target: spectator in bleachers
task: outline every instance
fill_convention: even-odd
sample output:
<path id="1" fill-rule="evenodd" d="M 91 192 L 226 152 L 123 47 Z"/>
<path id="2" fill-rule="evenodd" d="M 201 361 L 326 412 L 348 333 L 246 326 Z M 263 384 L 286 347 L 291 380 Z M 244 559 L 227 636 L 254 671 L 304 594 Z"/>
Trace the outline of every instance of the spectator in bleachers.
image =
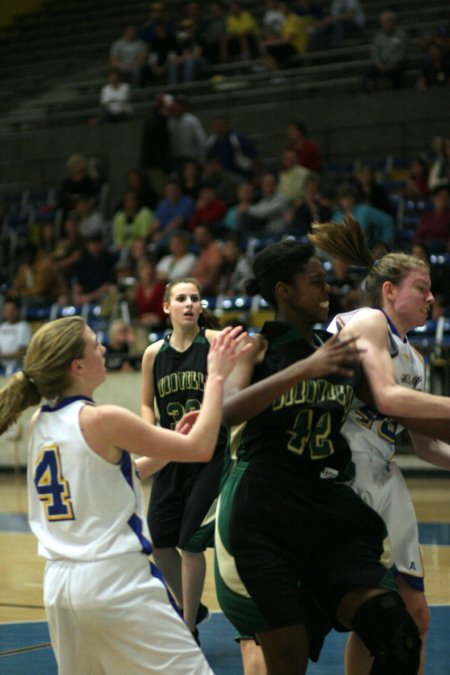
<path id="1" fill-rule="evenodd" d="M 184 10 L 184 17 L 192 22 L 195 26 L 197 30 L 201 30 L 202 20 L 202 13 L 200 3 L 195 1 L 186 3 Z"/>
<path id="2" fill-rule="evenodd" d="M 194 211 L 195 203 L 191 197 L 183 194 L 179 180 L 176 178 L 171 178 L 166 182 L 165 193 L 165 198 L 158 203 L 155 212 L 155 218 L 152 225 L 151 239 L 157 246 L 162 248 L 167 247 L 169 237 L 174 230 L 185 229 Z"/>
<path id="3" fill-rule="evenodd" d="M 52 258 L 56 267 L 59 271 L 63 278 L 67 288 L 71 287 L 73 279 L 78 272 L 79 264 L 85 253 L 86 248 L 85 241 L 79 230 L 79 220 L 76 213 L 72 210 L 65 218 L 62 225 L 62 237 L 58 242 L 52 254 Z"/>
<path id="4" fill-rule="evenodd" d="M 277 0 L 265 0 L 265 10 L 262 19 L 263 35 L 263 39 L 276 37 L 280 37 L 284 20 L 284 16 L 280 8 L 280 2 Z"/>
<path id="5" fill-rule="evenodd" d="M 103 217 L 99 211 L 95 207 L 93 199 L 83 195 L 81 195 L 76 198 L 74 205 L 74 210 L 78 217 L 79 227 L 79 231 L 84 238 L 98 232 L 104 232 L 105 225 Z"/>
<path id="6" fill-rule="evenodd" d="M 326 36 L 325 15 L 324 10 L 321 4 L 312 0 L 295 0 L 292 5 L 294 12 L 302 18 L 305 24 L 309 36 L 308 49 L 323 49 L 326 45 Z"/>
<path id="7" fill-rule="evenodd" d="M 190 19 L 182 19 L 177 26 L 175 51 L 169 54 L 167 60 L 167 85 L 174 85 L 180 82 L 189 83 L 197 79 L 201 68 L 204 64 L 203 51 L 202 47 L 195 34 L 195 23 Z"/>
<path id="8" fill-rule="evenodd" d="M 332 218 L 335 222 L 344 223 L 344 218 L 350 216 L 359 223 L 366 237 L 368 246 L 371 247 L 380 242 L 391 243 L 395 237 L 394 219 L 391 215 L 366 203 L 358 202 L 357 190 L 352 184 L 342 184 L 337 191 L 337 207 L 333 213 Z"/>
<path id="9" fill-rule="evenodd" d="M 230 232 L 225 236 L 222 248 L 223 258 L 223 262 L 220 271 L 218 286 L 218 293 L 229 296 L 240 294 L 244 293 L 244 282 L 252 276 L 252 269 L 251 264 L 241 247 L 241 243 L 240 238 L 237 232 Z"/>
<path id="10" fill-rule="evenodd" d="M 191 239 L 188 232 L 180 230 L 175 230 L 170 236 L 168 245 L 169 253 L 161 258 L 156 265 L 156 271 L 158 279 L 166 283 L 178 278 L 187 277 L 192 276 L 192 270 L 198 257 L 190 251 Z"/>
<path id="11" fill-rule="evenodd" d="M 109 79 L 108 83 L 102 86 L 100 93 L 100 100 L 101 110 L 97 118 L 98 123 L 123 121 L 131 118 L 133 114 L 133 109 L 130 100 L 130 86 L 128 82 L 123 82 L 121 76 L 120 71 L 116 68 L 111 68 L 109 74 Z"/>
<path id="12" fill-rule="evenodd" d="M 34 243 L 27 241 L 17 251 L 19 263 L 12 285 L 8 292 L 11 297 L 20 299 L 23 306 L 32 307 L 52 304 L 58 301 L 62 301 L 65 296 L 66 289 L 62 278 L 53 260 L 46 254 L 38 249 Z"/>
<path id="13" fill-rule="evenodd" d="M 124 82 L 128 82 L 133 86 L 138 87 L 143 84 L 143 71 L 147 56 L 147 48 L 145 42 L 138 37 L 135 25 L 128 25 L 124 30 L 122 37 L 113 42 L 110 49 L 110 65 L 119 71 Z"/>
<path id="14" fill-rule="evenodd" d="M 121 319 L 115 319 L 110 322 L 108 333 L 108 340 L 106 345 L 105 360 L 105 365 L 108 371 L 125 372 L 131 372 L 139 369 L 139 357 L 132 354 L 134 343 L 134 334 L 131 326 Z"/>
<path id="15" fill-rule="evenodd" d="M 324 22 L 325 30 L 328 40 L 329 47 L 337 47 L 342 45 L 346 39 L 360 35 L 365 26 L 365 15 L 361 4 L 359 0 L 333 0 L 331 5 L 330 14 L 325 17 Z"/>
<path id="16" fill-rule="evenodd" d="M 213 154 L 209 154 L 203 166 L 202 181 L 206 182 L 213 186 L 217 197 L 223 201 L 228 207 L 236 203 L 238 187 L 241 179 L 236 174 L 224 169 L 221 159 L 217 156 Z"/>
<path id="17" fill-rule="evenodd" d="M 156 24 L 161 21 L 166 24 L 166 29 L 168 33 L 173 33 L 173 28 L 172 24 L 165 14 L 164 4 L 161 2 L 154 2 L 150 4 L 150 12 L 147 21 L 143 24 L 138 33 L 138 37 L 146 43 L 149 48 L 157 36 Z"/>
<path id="18" fill-rule="evenodd" d="M 426 244 L 418 242 L 413 242 L 410 248 L 410 253 L 411 255 L 424 261 L 428 265 L 430 265 L 430 252 Z M 433 283 L 432 286 L 433 288 Z"/>
<path id="19" fill-rule="evenodd" d="M 168 61 L 170 54 L 175 53 L 177 45 L 174 33 L 168 29 L 167 22 L 163 19 L 158 19 L 155 23 L 155 35 L 150 45 L 146 70 L 145 79 L 150 81 L 150 83 L 165 83 L 167 79 Z"/>
<path id="20" fill-rule="evenodd" d="M 248 206 L 246 213 L 251 219 L 251 226 L 256 228 L 256 232 L 260 235 L 275 234 L 283 234 L 286 230 L 288 226 L 287 220 L 289 205 L 289 199 L 279 191 L 279 184 L 277 175 L 271 171 L 267 171 L 262 175 L 261 182 L 261 196 L 259 200 Z"/>
<path id="21" fill-rule="evenodd" d="M 250 180 L 254 180 L 257 169 L 257 153 L 255 145 L 248 135 L 243 132 L 232 128 L 229 118 L 224 115 L 218 115 L 213 119 L 211 132 L 206 141 L 206 149 L 207 157 L 214 156 L 218 157 L 224 169 L 236 175 L 241 179 Z"/>
<path id="22" fill-rule="evenodd" d="M 127 191 L 123 197 L 122 208 L 117 211 L 114 216 L 112 222 L 112 227 L 113 245 L 118 250 L 128 249 L 135 238 L 149 238 L 153 229 L 154 214 L 148 207 L 144 206 L 140 203 L 139 196 L 134 191 Z"/>
<path id="23" fill-rule="evenodd" d="M 37 223 L 37 245 L 39 250 L 52 257 L 57 244 L 57 238 L 54 221 L 45 221 L 43 222 Z"/>
<path id="24" fill-rule="evenodd" d="M 141 260 L 149 258 L 149 245 L 147 239 L 144 237 L 136 237 L 131 243 L 129 248 L 123 251 L 116 266 L 116 270 L 118 277 L 122 284 L 124 284 L 123 280 L 126 279 L 130 280 L 134 278 L 136 280 L 138 276 L 138 266 Z M 129 282 L 125 282 L 125 286 L 127 286 Z"/>
<path id="25" fill-rule="evenodd" d="M 254 16 L 248 11 L 243 9 L 241 3 L 233 1 L 229 4 L 224 37 L 222 42 L 221 59 L 224 62 L 236 59 L 247 60 L 258 53 L 258 37 L 259 31 L 257 22 Z"/>
<path id="26" fill-rule="evenodd" d="M 32 333 L 31 327 L 28 321 L 21 319 L 21 305 L 19 300 L 11 297 L 6 297 L 3 304 L 2 311 L 2 320 L 0 324 L 0 373 L 6 376 L 10 376 L 21 367 L 22 362 L 22 358 L 30 341 Z"/>
<path id="27" fill-rule="evenodd" d="M 360 285 L 361 275 L 352 274 L 350 264 L 335 258 L 331 258 L 332 268 L 327 275 L 327 282 L 330 287 L 329 303 L 330 302 L 329 313 L 330 317 L 343 312 L 351 311 L 361 306 L 363 301 L 363 295 Z"/>
<path id="28" fill-rule="evenodd" d="M 372 63 L 368 68 L 364 80 L 364 89 L 368 92 L 374 91 L 377 87 L 380 77 L 387 77 L 395 89 L 402 88 L 404 83 L 404 73 L 407 44 L 407 34 L 403 29 L 397 25 L 397 18 L 395 13 L 391 11 L 383 11 L 380 15 L 379 19 L 381 27 L 375 34 L 371 43 L 371 57 Z"/>
<path id="29" fill-rule="evenodd" d="M 311 224 L 314 222 L 327 222 L 331 219 L 332 213 L 332 199 L 322 190 L 320 177 L 312 173 L 307 179 L 305 183 L 304 194 L 304 198 L 301 203 L 294 211 L 290 227 L 298 236 L 302 237 L 311 232 Z"/>
<path id="30" fill-rule="evenodd" d="M 421 72 L 416 85 L 418 89 L 426 89 L 432 86 L 445 86 L 449 84 L 450 80 L 450 51 L 444 48 L 438 40 L 432 39 L 428 45 L 422 61 Z"/>
<path id="31" fill-rule="evenodd" d="M 223 259 L 222 247 L 216 239 L 212 230 L 206 224 L 199 224 L 195 227 L 194 234 L 194 239 L 199 251 L 197 260 L 192 271 L 192 275 L 199 283 L 203 296 L 215 296 L 218 291 L 219 275 Z"/>
<path id="32" fill-rule="evenodd" d="M 288 148 L 283 153 L 283 159 L 279 179 L 279 189 L 280 193 L 286 196 L 293 208 L 297 208 L 304 199 L 305 191 L 305 183 L 312 172 L 304 167 L 298 164 L 297 159 L 297 154 L 293 148 Z"/>
<path id="33" fill-rule="evenodd" d="M 174 102 L 170 109 L 170 117 L 168 123 L 170 150 L 170 157 L 173 170 L 180 171 L 185 161 L 193 159 L 203 162 L 206 151 L 206 133 L 199 118 L 188 110 L 188 101 L 185 96 L 179 95 L 174 98 Z"/>
<path id="34" fill-rule="evenodd" d="M 289 66 L 293 56 L 304 53 L 307 49 L 310 35 L 307 29 L 307 21 L 294 12 L 288 2 L 280 2 L 279 6 L 284 18 L 280 35 L 267 38 L 260 41 L 260 47 L 263 61 L 272 69 L 275 70 Z"/>
<path id="35" fill-rule="evenodd" d="M 423 157 L 418 156 L 413 158 L 410 164 L 403 191 L 403 197 L 406 199 L 414 200 L 427 198 L 429 194 L 428 181 L 428 168 L 427 163 Z"/>
<path id="36" fill-rule="evenodd" d="M 358 201 L 364 202 L 391 215 L 394 213 L 394 208 L 388 192 L 385 188 L 376 178 L 375 172 L 371 166 L 367 164 L 363 164 L 356 170 L 356 179 L 357 195 Z"/>
<path id="37" fill-rule="evenodd" d="M 133 191 L 138 197 L 141 205 L 153 209 L 156 205 L 158 198 L 150 185 L 145 172 L 135 168 L 131 168 L 126 172 L 125 179 L 125 191 Z"/>
<path id="38" fill-rule="evenodd" d="M 69 157 L 66 166 L 68 176 L 62 182 L 60 189 L 60 206 L 66 211 L 70 210 L 74 208 L 76 198 L 81 195 L 91 198 L 97 199 L 99 194 L 100 186 L 99 182 L 89 175 L 87 159 L 83 154 L 75 153 Z"/>
<path id="39" fill-rule="evenodd" d="M 140 167 L 145 172 L 152 190 L 159 199 L 163 197 L 166 180 L 171 168 L 170 153 L 170 146 L 168 123 L 169 112 L 173 103 L 173 97 L 168 94 L 157 94 L 155 101 L 155 106 L 145 118 L 142 128 L 140 146 Z"/>
<path id="40" fill-rule="evenodd" d="M 165 288 L 165 284 L 157 278 L 155 266 L 153 262 L 149 259 L 142 259 L 138 265 L 138 282 L 134 290 L 133 314 L 135 315 L 137 324 L 147 330 L 161 330 L 166 324 L 166 316 L 163 310 L 163 303 Z"/>
<path id="41" fill-rule="evenodd" d="M 207 62 L 212 65 L 220 63 L 222 43 L 225 33 L 226 19 L 224 6 L 222 2 L 213 2 L 207 4 L 207 9 L 208 13 L 203 22 L 201 34 L 199 37 L 202 47 L 204 56 Z"/>
<path id="42" fill-rule="evenodd" d="M 302 122 L 296 121 L 292 121 L 286 126 L 287 142 L 287 147 L 294 149 L 297 155 L 297 163 L 313 172 L 320 173 L 322 169 L 322 163 L 319 148 L 317 144 L 312 139 L 308 137 L 306 126 Z"/>
<path id="43" fill-rule="evenodd" d="M 98 233 L 86 238 L 86 251 L 80 262 L 79 269 L 72 286 L 72 300 L 75 305 L 81 305 L 85 303 L 104 303 L 105 313 L 109 313 L 117 299 L 116 275 L 115 268 L 117 257 L 108 250 L 102 234 Z"/>
<path id="44" fill-rule="evenodd" d="M 179 179 L 183 194 L 190 196 L 195 202 L 198 197 L 202 180 L 202 167 L 198 161 L 192 159 L 185 162 L 181 170 Z"/>
<path id="45" fill-rule="evenodd" d="M 442 252 L 450 250 L 450 186 L 442 184 L 434 189 L 431 194 L 431 200 L 433 204 L 433 208 L 423 212 L 416 230 L 414 237 L 414 242 L 425 243 L 431 252 Z"/>
<path id="46" fill-rule="evenodd" d="M 225 216 L 223 223 L 225 228 L 229 230 L 236 230 L 241 233 L 253 230 L 254 221 L 248 214 L 248 210 L 255 200 L 255 189 L 253 184 L 249 182 L 244 182 L 239 185 L 237 192 L 237 203 L 229 208 Z"/>
<path id="47" fill-rule="evenodd" d="M 194 231 L 198 224 L 204 224 L 210 227 L 218 236 L 222 229 L 222 222 L 227 210 L 227 207 L 224 201 L 218 198 L 213 185 L 209 183 L 204 183 L 200 190 L 199 196 L 196 202 L 194 211 L 189 221 L 188 225 L 189 231 Z"/>
<path id="48" fill-rule="evenodd" d="M 434 141 L 436 146 L 435 149 L 436 153 L 429 172 L 428 179 L 428 186 L 430 190 L 432 190 L 442 184 L 446 184 L 450 182 L 450 137 L 443 138 L 438 136 Z"/>

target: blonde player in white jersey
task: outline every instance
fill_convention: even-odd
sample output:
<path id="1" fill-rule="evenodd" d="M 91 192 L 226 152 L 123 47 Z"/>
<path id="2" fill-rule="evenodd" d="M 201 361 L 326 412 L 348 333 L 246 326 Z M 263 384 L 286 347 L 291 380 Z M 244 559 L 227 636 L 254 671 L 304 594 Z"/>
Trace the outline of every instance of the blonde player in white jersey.
<path id="1" fill-rule="evenodd" d="M 351 264 L 368 267 L 368 273 L 363 285 L 368 305 L 360 309 L 339 315 L 329 324 L 328 331 L 358 336 L 357 345 L 362 351 L 362 366 L 366 385 L 354 403 L 342 431 L 350 445 L 356 472 L 352 485 L 359 495 L 385 519 L 391 543 L 394 562 L 398 571 L 397 582 L 400 593 L 421 634 L 423 645 L 429 627 L 430 615 L 424 591 L 424 573 L 418 535 L 417 521 L 412 501 L 403 476 L 393 460 L 396 436 L 402 429 L 401 423 L 409 428 L 413 446 L 420 458 L 450 470 L 450 446 L 444 442 L 410 429 L 414 428 L 428 434 L 433 434 L 432 422 L 421 422 L 437 417 L 437 425 L 449 427 L 450 399 L 424 393 L 424 360 L 408 341 L 407 334 L 412 328 L 425 324 L 434 301 L 428 267 L 423 261 L 404 253 L 390 253 L 375 261 L 364 243 L 364 236 L 357 222 L 349 219 L 343 224 L 327 223 L 313 225 L 312 243 L 332 256 Z M 372 659 L 359 637 L 353 632 L 346 645 L 346 675 L 363 675 L 370 673 Z M 423 646 L 420 673 L 425 671 L 425 650 Z"/>
<path id="2" fill-rule="evenodd" d="M 151 547 L 136 468 L 129 452 L 145 456 L 137 462 L 150 464 L 163 458 L 179 461 L 209 461 L 214 450 L 221 420 L 224 382 L 240 354 L 247 352 L 235 330 L 222 332 L 210 348 L 204 405 L 199 413 L 185 416 L 175 431 L 154 427 L 124 408 L 111 405 L 95 405 L 92 392 L 105 380 L 104 349 L 95 334 L 79 316 L 49 322 L 35 333 L 26 352 L 23 371 L 13 376 L 0 394 L 0 433 L 4 432 L 23 410 L 46 399 L 47 403 L 37 410 L 32 419 L 28 461 L 28 492 L 30 525 L 39 542 L 39 553 L 47 560 L 44 575 L 44 599 L 59 675 L 79 675 L 107 673 L 111 675 L 174 674 L 212 675 L 211 670 L 187 627 L 170 603 L 168 593 L 157 569 L 148 562 Z"/>

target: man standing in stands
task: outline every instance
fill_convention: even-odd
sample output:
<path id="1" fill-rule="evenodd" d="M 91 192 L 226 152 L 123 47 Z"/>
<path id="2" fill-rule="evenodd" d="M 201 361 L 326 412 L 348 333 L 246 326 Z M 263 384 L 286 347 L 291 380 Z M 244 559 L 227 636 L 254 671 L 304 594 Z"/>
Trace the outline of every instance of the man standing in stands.
<path id="1" fill-rule="evenodd" d="M 122 37 L 117 40 L 111 45 L 110 54 L 110 63 L 111 67 L 116 68 L 121 74 L 123 81 L 128 82 L 137 87 L 142 85 L 142 75 L 147 53 L 147 49 L 145 43 L 137 37 L 135 25 L 128 25 L 125 29 Z"/>
<path id="2" fill-rule="evenodd" d="M 226 116 L 220 115 L 214 118 L 212 124 L 212 132 L 208 137 L 206 143 L 207 153 L 207 157 L 218 157 L 224 169 L 234 174 L 239 178 L 249 181 L 253 180 L 255 176 L 256 162 L 256 149 L 251 139 L 245 134 L 232 128 L 229 120 Z"/>
<path id="3" fill-rule="evenodd" d="M 204 161 L 206 149 L 206 134 L 198 117 L 187 110 L 188 106 L 188 102 L 185 96 L 181 95 L 175 97 L 174 102 L 170 111 L 170 118 L 168 124 L 170 144 L 170 155 L 172 166 L 176 171 L 181 171 L 182 167 L 186 160 L 196 160 L 200 162 Z"/>
<path id="4" fill-rule="evenodd" d="M 391 11 L 383 11 L 380 15 L 380 19 L 381 29 L 376 32 L 372 41 L 371 50 L 372 64 L 368 67 L 364 83 L 364 87 L 367 92 L 374 91 L 377 87 L 378 81 L 381 76 L 386 76 L 390 81 L 394 89 L 402 88 L 404 83 L 404 71 L 407 42 L 407 36 L 405 31 L 401 28 L 397 26 L 395 13 Z"/>

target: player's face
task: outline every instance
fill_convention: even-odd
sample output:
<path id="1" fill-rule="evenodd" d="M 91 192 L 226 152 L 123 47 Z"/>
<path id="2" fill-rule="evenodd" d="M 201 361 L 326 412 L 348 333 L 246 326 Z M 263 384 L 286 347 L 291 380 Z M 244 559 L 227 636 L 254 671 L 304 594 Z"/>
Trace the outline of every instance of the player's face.
<path id="1" fill-rule="evenodd" d="M 104 357 L 106 349 L 99 341 L 97 335 L 90 327 L 86 326 L 84 333 L 85 347 L 83 358 L 79 360 L 82 364 L 85 370 L 86 376 L 86 383 L 93 389 L 104 382 L 106 375 L 105 361 Z"/>
<path id="2" fill-rule="evenodd" d="M 329 304 L 329 292 L 330 288 L 326 280 L 324 268 L 317 258 L 311 258 L 306 265 L 305 271 L 301 274 L 296 275 L 294 283 L 290 288 L 289 297 L 290 310 L 296 311 L 301 315 L 304 322 L 309 325 L 317 323 L 324 323 L 328 320 Z"/>
<path id="3" fill-rule="evenodd" d="M 171 289 L 169 302 L 164 304 L 164 309 L 170 316 L 173 325 L 192 325 L 197 323 L 202 310 L 200 294 L 196 285 L 191 283 L 179 283 Z"/>
<path id="4" fill-rule="evenodd" d="M 428 318 L 430 309 L 434 301 L 434 297 L 431 291 L 431 282 L 429 274 L 425 269 L 418 267 L 407 274 L 400 284 L 392 286 L 392 307 L 396 315 L 401 321 L 405 330 L 420 326 L 425 324 Z"/>

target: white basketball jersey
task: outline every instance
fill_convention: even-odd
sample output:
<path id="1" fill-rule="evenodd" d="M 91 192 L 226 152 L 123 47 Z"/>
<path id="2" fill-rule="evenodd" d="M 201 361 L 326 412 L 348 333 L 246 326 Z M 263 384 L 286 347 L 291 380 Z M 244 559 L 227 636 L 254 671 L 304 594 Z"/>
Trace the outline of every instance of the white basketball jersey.
<path id="1" fill-rule="evenodd" d="M 347 419 L 341 430 L 350 446 L 355 460 L 360 453 L 369 455 L 373 461 L 378 457 L 384 461 L 390 461 L 395 451 L 395 439 L 403 427 L 395 420 L 382 414 L 355 397 Z M 413 389 L 424 391 L 425 377 L 423 360 L 407 339 L 402 340 L 389 323 L 386 317 L 386 322 L 389 329 L 388 338 L 388 348 L 391 356 L 397 384 Z M 328 327 L 328 331 L 335 333 L 352 319 L 360 309 L 351 312 L 340 314 L 334 318 Z"/>
<path id="2" fill-rule="evenodd" d="M 38 553 L 48 559 L 68 559 L 78 561 L 90 561 L 106 558 L 124 553 L 141 551 L 148 555 L 151 551 L 150 538 L 144 513 L 142 495 L 133 460 L 128 452 L 124 451 L 120 464 L 115 465 L 102 458 L 88 446 L 80 429 L 79 418 L 82 407 L 94 403 L 84 397 L 67 398 L 55 407 L 44 405 L 39 412 L 30 438 L 28 454 L 28 494 L 30 527 L 39 541 Z"/>

